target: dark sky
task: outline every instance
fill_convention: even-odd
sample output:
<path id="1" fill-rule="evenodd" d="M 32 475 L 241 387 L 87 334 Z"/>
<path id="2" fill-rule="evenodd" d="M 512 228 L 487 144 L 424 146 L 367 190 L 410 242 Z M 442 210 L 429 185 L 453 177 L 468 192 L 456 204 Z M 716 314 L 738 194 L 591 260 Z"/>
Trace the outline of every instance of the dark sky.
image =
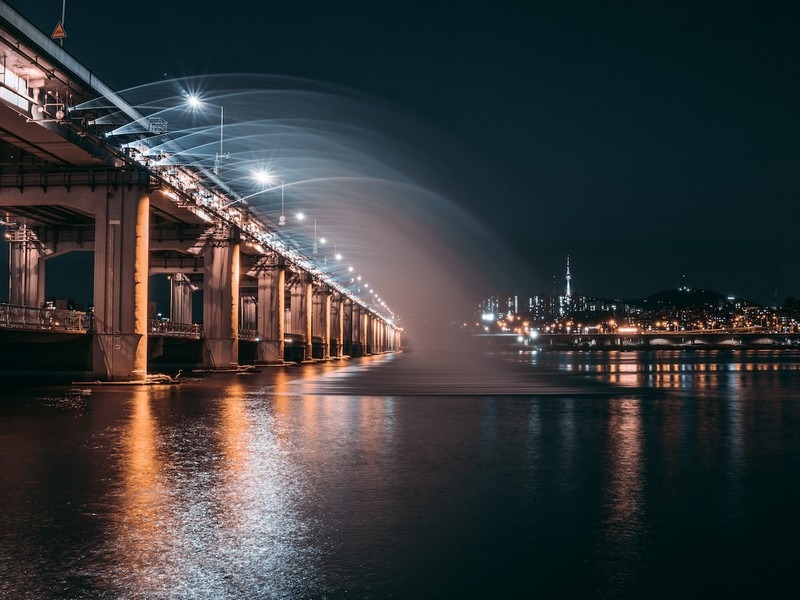
<path id="1" fill-rule="evenodd" d="M 614 2 L 572 1 L 413 2 L 405 1 L 180 2 L 67 0 L 66 49 L 110 86 L 119 89 L 168 77 L 215 73 L 269 73 L 320 80 L 358 90 L 407 110 L 454 140 L 477 166 L 463 176 L 477 193 L 464 201 L 467 208 L 508 243 L 531 269 L 508 286 L 516 291 L 552 291 L 554 275 L 561 289 L 565 256 L 571 255 L 574 290 L 587 295 L 644 296 L 683 284 L 770 302 L 776 288 L 779 299 L 800 295 L 797 230 L 800 214 L 800 107 L 798 14 L 791 3 Z M 49 34 L 60 17 L 62 0 L 19 0 L 9 3 Z"/>

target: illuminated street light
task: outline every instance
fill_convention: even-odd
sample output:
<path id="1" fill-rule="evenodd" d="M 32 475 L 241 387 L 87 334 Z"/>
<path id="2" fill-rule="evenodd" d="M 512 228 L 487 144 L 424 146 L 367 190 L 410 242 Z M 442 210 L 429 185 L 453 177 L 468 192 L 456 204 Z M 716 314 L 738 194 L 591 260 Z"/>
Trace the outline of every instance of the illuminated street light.
<path id="1" fill-rule="evenodd" d="M 281 213 L 279 217 L 279 225 L 283 227 L 286 223 L 286 220 L 284 212 L 284 180 L 278 180 L 268 171 L 264 169 L 260 169 L 251 173 L 251 177 L 260 185 L 271 186 L 246 196 L 242 199 L 245 200 L 270 191 L 276 188 L 271 185 L 276 181 L 280 181 L 281 199 Z"/>
<path id="2" fill-rule="evenodd" d="M 214 107 L 218 107 L 220 110 L 220 129 L 219 152 L 215 154 L 213 170 L 215 175 L 219 175 L 221 168 L 221 160 L 230 158 L 230 153 L 225 154 L 223 150 L 224 132 L 224 107 L 220 105 L 207 104 L 196 95 L 190 93 L 187 97 L 187 103 L 189 107 L 195 110 L 198 110 L 207 105 Z"/>

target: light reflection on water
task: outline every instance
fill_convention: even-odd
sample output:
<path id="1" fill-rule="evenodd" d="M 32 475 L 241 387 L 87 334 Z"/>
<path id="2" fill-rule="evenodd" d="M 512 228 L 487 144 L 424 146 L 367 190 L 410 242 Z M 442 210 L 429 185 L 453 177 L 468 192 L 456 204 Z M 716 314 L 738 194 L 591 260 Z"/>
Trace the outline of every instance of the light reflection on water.
<path id="1" fill-rule="evenodd" d="M 755 589 L 766 590 L 789 577 L 800 490 L 800 369 L 800 357 L 791 353 L 750 355 L 705 353 L 538 354 L 535 365 L 493 368 L 502 395 L 425 395 L 425 384 L 439 391 L 452 373 L 439 380 L 404 356 L 343 365 L 315 365 L 308 369 L 268 369 L 254 376 L 217 375 L 162 388 L 15 391 L 4 403 L 0 431 L 0 510 L 6 518 L 0 545 L 0 597 L 190 598 L 423 597 L 669 597 L 688 589 L 733 597 Z M 404 395 L 374 394 L 376 381 Z"/>
<path id="2" fill-rule="evenodd" d="M 542 368 L 554 368 L 562 372 L 582 375 L 592 379 L 630 388 L 673 389 L 688 389 L 702 394 L 704 389 L 714 394 L 726 387 L 737 386 L 747 386 L 754 373 L 772 373 L 779 377 L 783 373 L 800 371 L 800 364 L 797 360 L 798 352 L 790 350 L 738 350 L 734 351 L 708 350 L 689 351 L 677 350 L 661 350 L 649 352 L 564 352 L 558 353 L 536 352 L 523 355 L 531 365 Z"/>
<path id="3" fill-rule="evenodd" d="M 313 550 L 305 542 L 307 526 L 297 515 L 296 501 L 303 496 L 303 481 L 291 458 L 293 449 L 281 442 L 280 421 L 264 406 L 264 396 L 235 381 L 218 388 L 216 398 L 199 412 L 193 407 L 164 407 L 177 400 L 193 402 L 191 386 L 187 386 L 188 398 L 174 398 L 141 387 L 130 392 L 127 421 L 106 440 L 111 447 L 119 440 L 119 453 L 114 457 L 121 473 L 105 493 L 106 539 L 98 555 L 101 565 L 99 587 L 112 597 L 235 597 L 257 588 L 265 597 L 291 597 L 315 578 Z"/>
<path id="4" fill-rule="evenodd" d="M 611 404 L 608 422 L 606 461 L 607 482 L 604 486 L 606 491 L 606 514 L 602 528 L 604 536 L 602 547 L 604 556 L 601 560 L 604 569 L 613 580 L 615 589 L 623 588 L 639 576 L 643 536 L 646 517 L 642 499 L 644 482 L 642 452 L 643 438 L 640 400 L 632 398 L 623 398 Z"/>

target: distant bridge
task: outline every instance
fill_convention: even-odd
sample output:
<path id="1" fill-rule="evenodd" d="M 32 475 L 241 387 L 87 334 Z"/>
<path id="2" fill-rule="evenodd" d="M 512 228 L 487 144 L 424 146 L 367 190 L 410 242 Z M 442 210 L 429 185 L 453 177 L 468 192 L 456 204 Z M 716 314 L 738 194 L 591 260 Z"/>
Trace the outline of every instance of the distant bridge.
<path id="1" fill-rule="evenodd" d="M 289 343 L 292 360 L 325 359 L 399 350 L 402 332 L 380 310 L 282 239 L 211 172 L 195 167 L 154 167 L 133 152 L 110 144 L 95 124 L 106 118 L 118 125 L 144 121 L 144 117 L 9 6 L 0 1 L 0 56 L 3 70 L 0 85 L 0 200 L 10 255 L 9 320 L 16 309 L 26 319 L 44 319 L 45 261 L 72 251 L 94 252 L 93 314 L 81 332 L 92 335 L 91 376 L 111 380 L 143 380 L 147 378 L 148 336 L 197 337 L 203 341 L 202 365 L 209 368 L 226 368 L 239 363 L 240 338 L 255 343 L 254 362 L 283 363 Z M 149 275 L 168 274 L 171 279 L 169 323 L 155 323 L 148 318 Z M 203 329 L 191 323 L 193 291 L 203 288 Z M 82 112 L 74 108 L 100 96 L 105 107 Z"/>
<path id="2" fill-rule="evenodd" d="M 800 333 L 783 333 L 771 331 L 759 331 L 752 328 L 710 331 L 706 330 L 673 332 L 607 333 L 540 333 L 533 337 L 511 334 L 476 334 L 492 346 L 549 350 L 620 350 L 684 348 L 763 348 L 792 347 L 800 349 Z"/>

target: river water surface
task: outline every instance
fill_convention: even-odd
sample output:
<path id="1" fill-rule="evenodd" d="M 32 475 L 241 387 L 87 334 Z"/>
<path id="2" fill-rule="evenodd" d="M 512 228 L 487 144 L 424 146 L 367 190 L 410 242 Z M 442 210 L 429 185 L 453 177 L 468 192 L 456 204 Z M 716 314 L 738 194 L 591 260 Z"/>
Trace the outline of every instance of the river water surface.
<path id="1" fill-rule="evenodd" d="M 762 350 L 496 354 L 479 358 L 441 349 L 290 368 L 269 368 L 252 375 L 221 374 L 187 377 L 181 385 L 160 387 L 18 386 L 4 389 L 0 408 L 0 598 L 576 598 L 771 597 L 795 582 L 800 560 L 800 352 Z"/>

